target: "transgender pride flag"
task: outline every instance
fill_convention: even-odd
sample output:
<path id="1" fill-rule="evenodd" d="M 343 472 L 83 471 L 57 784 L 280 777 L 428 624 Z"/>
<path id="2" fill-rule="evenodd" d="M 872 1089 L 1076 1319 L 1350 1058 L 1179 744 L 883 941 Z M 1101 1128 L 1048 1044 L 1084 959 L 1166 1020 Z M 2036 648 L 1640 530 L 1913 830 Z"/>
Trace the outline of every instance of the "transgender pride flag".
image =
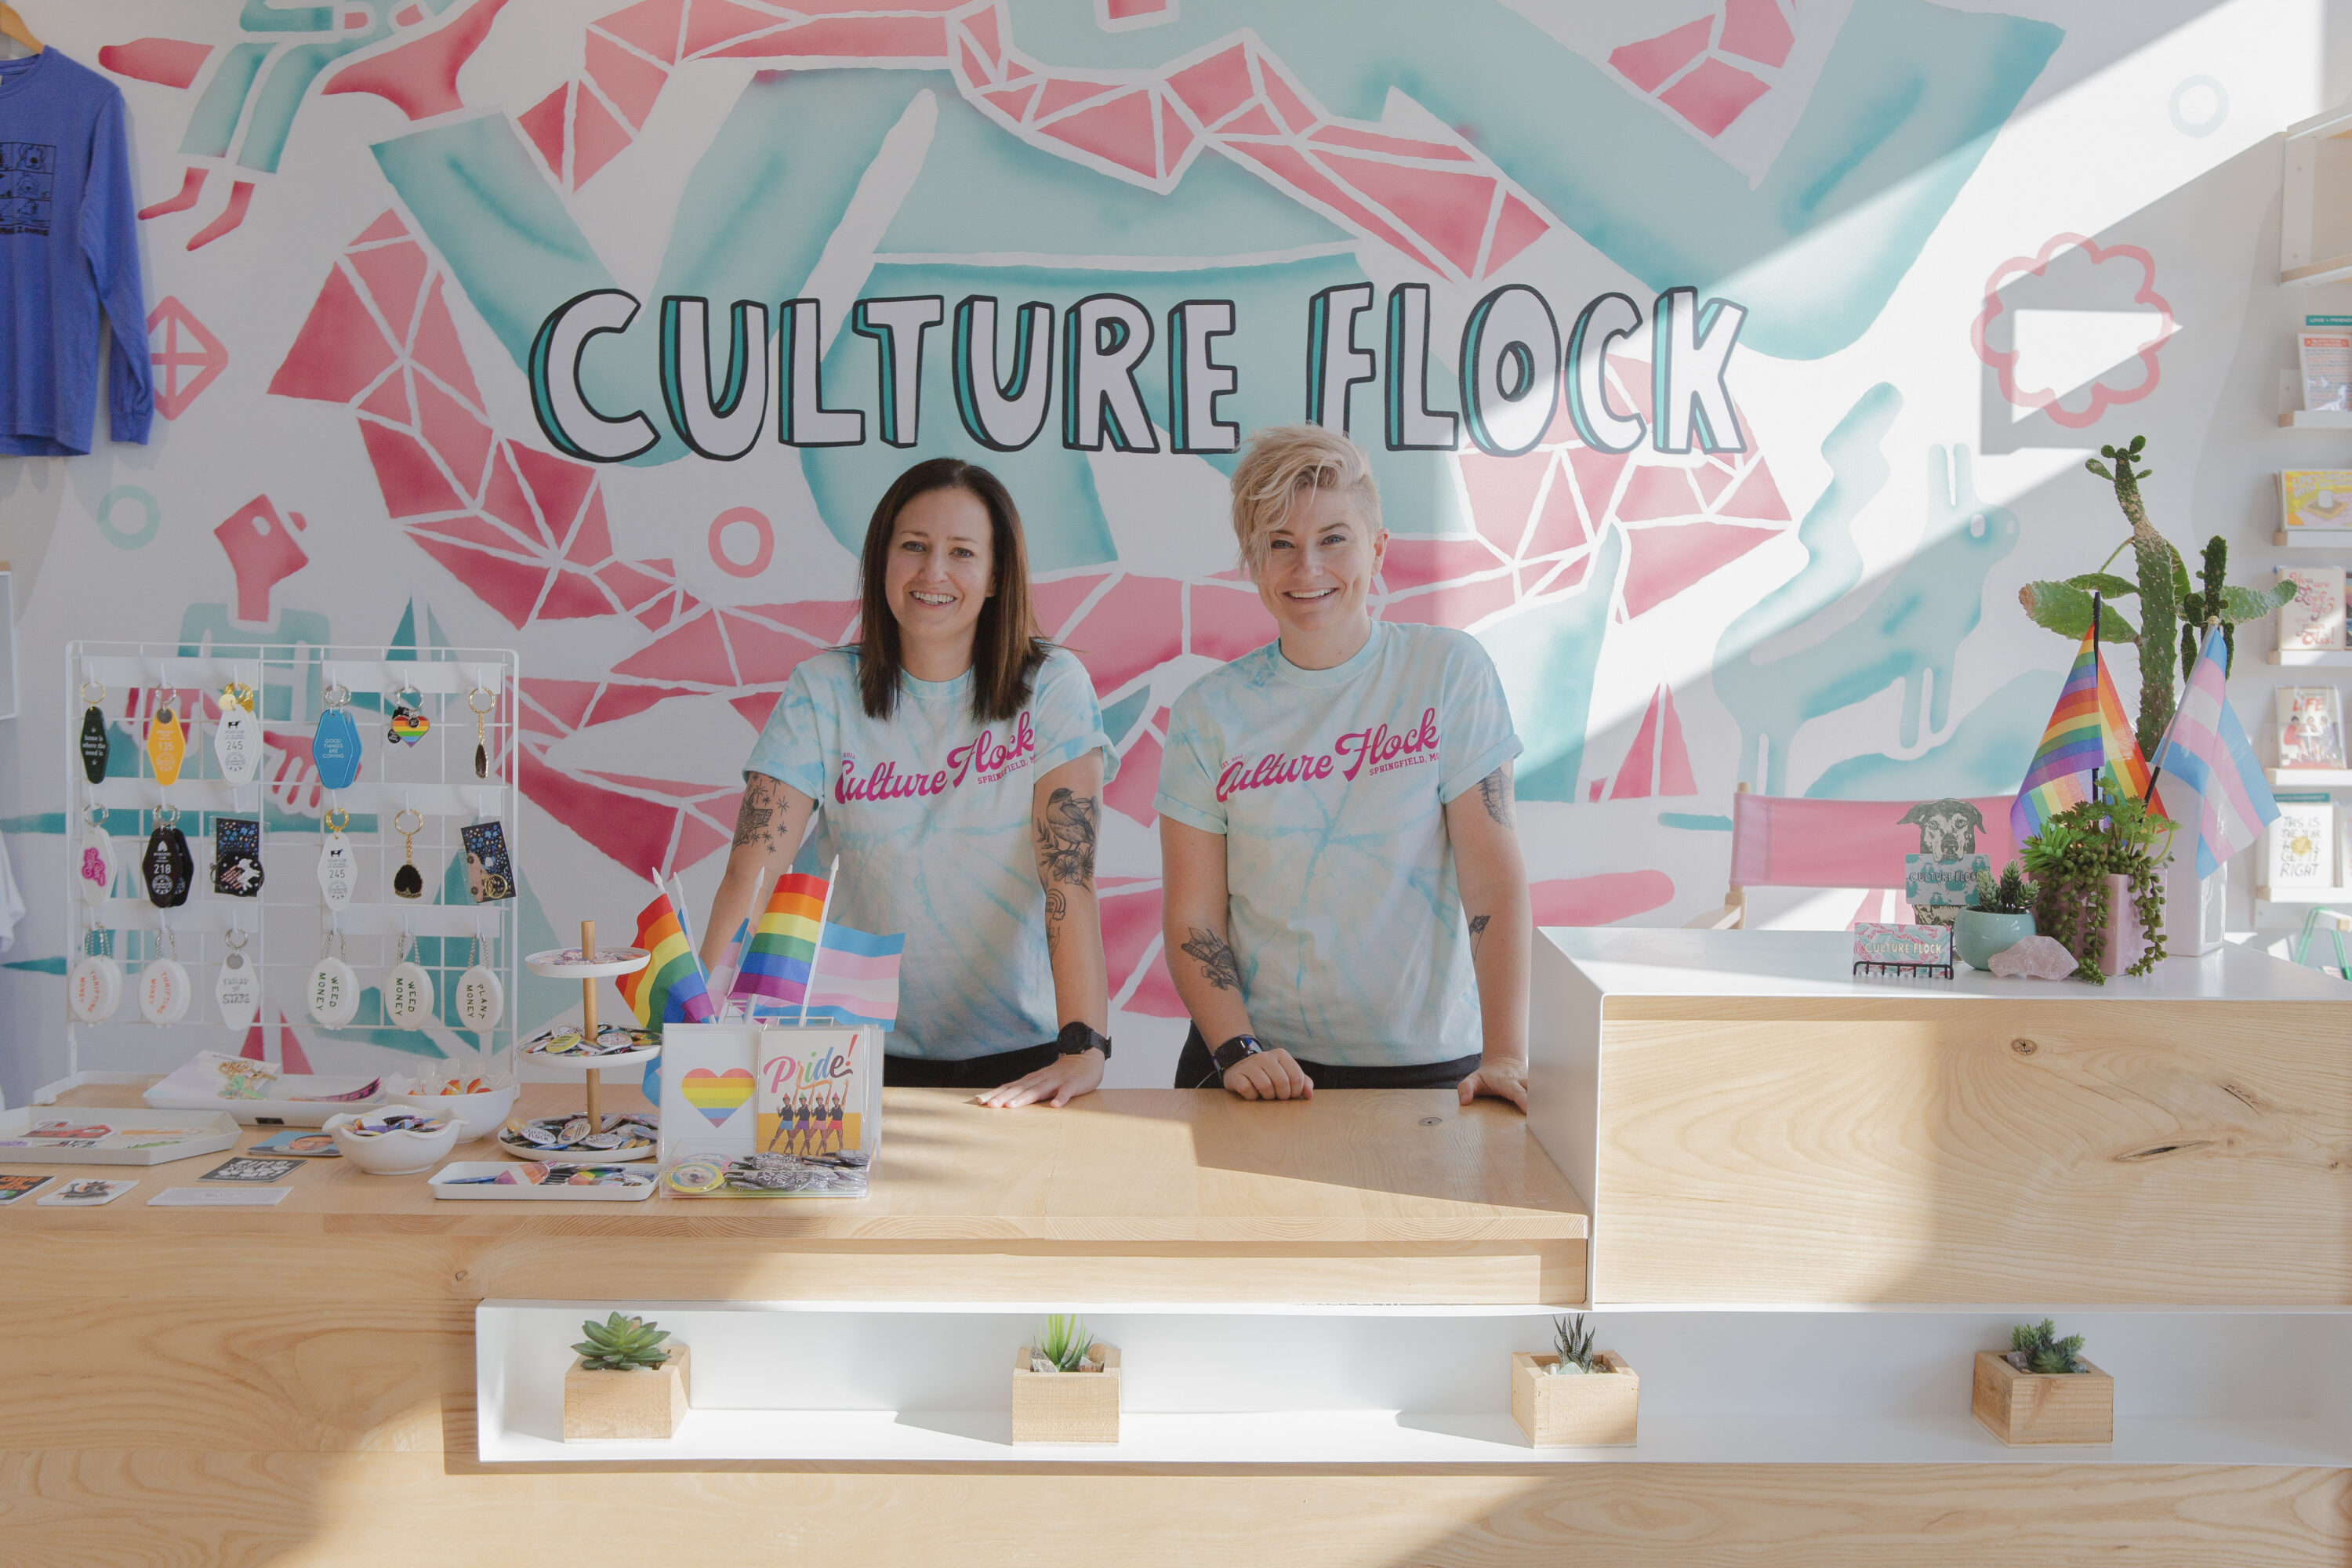
<path id="1" fill-rule="evenodd" d="M 826 1014 L 843 1023 L 892 1026 L 898 1009 L 898 979 L 905 940 L 903 934 L 878 937 L 825 921 L 829 879 L 799 873 L 781 879 L 747 945 L 733 992 L 735 997 L 804 1006 L 809 1015 Z"/>
<path id="2" fill-rule="evenodd" d="M 2198 830 L 2198 876 L 2210 877 L 2229 858 L 2252 844 L 2279 812 L 2242 726 L 2223 695 L 2225 650 L 2220 627 L 2210 628 L 2172 725 L 2158 749 L 2157 766 L 2165 774 L 2164 794 L 2174 804 L 2184 792 L 2195 793 L 2194 809 L 2169 811 L 2176 820 L 2194 820 Z"/>
<path id="3" fill-rule="evenodd" d="M 2021 844 L 2063 811 L 2091 797 L 2088 781 L 2113 762 L 2117 785 L 2133 799 L 2146 798 L 2150 774 L 2096 647 L 2096 624 L 2085 633 L 2073 666 L 2011 811 L 2013 837 Z"/>

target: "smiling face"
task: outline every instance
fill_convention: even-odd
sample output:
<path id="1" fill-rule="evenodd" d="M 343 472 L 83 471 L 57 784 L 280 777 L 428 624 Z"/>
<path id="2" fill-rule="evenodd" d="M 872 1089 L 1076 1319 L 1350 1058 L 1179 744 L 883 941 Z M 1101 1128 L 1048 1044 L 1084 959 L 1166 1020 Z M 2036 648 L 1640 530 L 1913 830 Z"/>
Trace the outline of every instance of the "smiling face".
<path id="1" fill-rule="evenodd" d="M 1302 668 L 1328 668 L 1354 654 L 1370 632 L 1366 603 L 1372 579 L 1381 568 L 1389 535 L 1369 524 L 1352 495 L 1331 488 L 1299 489 L 1281 521 L 1263 537 L 1255 578 L 1262 601 L 1282 627 L 1284 653 Z"/>
<path id="2" fill-rule="evenodd" d="M 885 599 L 900 632 L 902 656 L 910 673 L 923 679 L 950 679 L 970 667 L 973 637 L 984 603 L 993 593 L 991 518 L 980 498 L 961 488 L 927 491 L 908 501 L 895 520 L 884 573 Z"/>

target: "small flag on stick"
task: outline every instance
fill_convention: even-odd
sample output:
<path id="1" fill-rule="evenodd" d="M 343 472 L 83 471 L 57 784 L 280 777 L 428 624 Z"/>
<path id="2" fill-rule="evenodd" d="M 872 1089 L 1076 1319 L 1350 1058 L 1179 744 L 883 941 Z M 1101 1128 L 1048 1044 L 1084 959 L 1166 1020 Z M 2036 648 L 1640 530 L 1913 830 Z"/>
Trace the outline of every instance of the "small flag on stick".
<path id="1" fill-rule="evenodd" d="M 709 1022 L 715 1011 L 697 957 L 667 891 L 659 891 L 638 917 L 635 945 L 648 952 L 650 959 L 645 969 L 617 978 L 615 984 L 641 1026 L 657 1031 L 666 1024 Z"/>
<path id="2" fill-rule="evenodd" d="M 2165 775 L 2165 797 L 2183 806 L 2172 816 L 2196 824 L 2198 876 L 2210 877 L 2231 857 L 2252 845 L 2279 811 L 2242 725 L 2226 700 L 2222 633 L 2218 626 L 2209 630 L 2181 703 L 2158 751 L 2157 763 Z"/>
<path id="3" fill-rule="evenodd" d="M 2117 786 L 2132 799 L 2145 798 L 2149 784 L 2149 772 L 2096 646 L 2096 620 L 2085 635 L 2011 810 L 2012 833 L 2021 843 L 2065 809 L 2091 798 L 2090 782 L 2111 763 Z"/>
<path id="4" fill-rule="evenodd" d="M 874 1023 L 887 1027 L 895 1022 L 904 935 L 877 936 L 825 921 L 830 879 L 801 873 L 782 878 L 743 951 L 742 966 L 733 988 L 734 997 L 802 1006 L 807 1014 L 824 1013 L 842 1023 Z"/>

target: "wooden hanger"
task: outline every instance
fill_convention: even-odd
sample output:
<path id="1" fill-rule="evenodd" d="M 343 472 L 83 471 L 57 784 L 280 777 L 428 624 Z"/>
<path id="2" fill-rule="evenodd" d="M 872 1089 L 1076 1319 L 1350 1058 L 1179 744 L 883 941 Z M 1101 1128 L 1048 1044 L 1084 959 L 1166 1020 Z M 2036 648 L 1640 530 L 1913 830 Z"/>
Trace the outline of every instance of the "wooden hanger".
<path id="1" fill-rule="evenodd" d="M 0 0 L 0 36 L 19 43 L 35 55 L 42 52 L 44 46 L 32 33 L 20 16 L 13 6 Z"/>

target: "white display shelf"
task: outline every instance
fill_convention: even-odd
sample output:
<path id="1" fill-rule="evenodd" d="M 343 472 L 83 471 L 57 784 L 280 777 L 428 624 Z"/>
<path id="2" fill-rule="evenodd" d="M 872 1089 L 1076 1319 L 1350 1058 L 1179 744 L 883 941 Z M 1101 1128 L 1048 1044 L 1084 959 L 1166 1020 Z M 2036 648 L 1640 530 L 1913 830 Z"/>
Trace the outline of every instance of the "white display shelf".
<path id="1" fill-rule="evenodd" d="M 2337 237 L 2319 225 L 2322 142 L 2352 135 L 2352 108 L 2339 106 L 2287 128 L 2282 166 L 2280 279 L 2282 285 L 2315 286 L 2352 278 L 2352 254 L 2315 255 L 2319 245 Z"/>
<path id="2" fill-rule="evenodd" d="M 2352 902 L 2352 889 L 2334 887 L 2325 888 L 2275 888 L 2258 885 L 2256 891 L 2257 901 L 2282 905 L 2306 906 Z"/>
<path id="3" fill-rule="evenodd" d="M 2266 654 L 2266 662 L 2277 666 L 2300 667 L 2352 667 L 2352 651 L 2336 650 L 2284 650 L 2273 648 Z"/>
<path id="4" fill-rule="evenodd" d="M 2339 530 L 2321 530 L 2297 529 L 2291 531 L 2274 531 L 2273 536 L 2273 545 L 2289 548 L 2352 551 L 2352 529 Z"/>
<path id="5" fill-rule="evenodd" d="M 2281 414 L 2277 416 L 2279 426 L 2284 428 L 2352 429 L 2352 411 L 2334 410 L 2296 410 Z M 2352 267 L 2352 258 L 2340 258 L 2325 265 L 2341 269 Z M 2313 279 L 2289 279 L 2308 281 Z"/>
<path id="6" fill-rule="evenodd" d="M 2340 790 L 2352 788 L 2352 770 L 2273 768 L 2268 771 L 2267 776 L 2273 788 Z"/>

